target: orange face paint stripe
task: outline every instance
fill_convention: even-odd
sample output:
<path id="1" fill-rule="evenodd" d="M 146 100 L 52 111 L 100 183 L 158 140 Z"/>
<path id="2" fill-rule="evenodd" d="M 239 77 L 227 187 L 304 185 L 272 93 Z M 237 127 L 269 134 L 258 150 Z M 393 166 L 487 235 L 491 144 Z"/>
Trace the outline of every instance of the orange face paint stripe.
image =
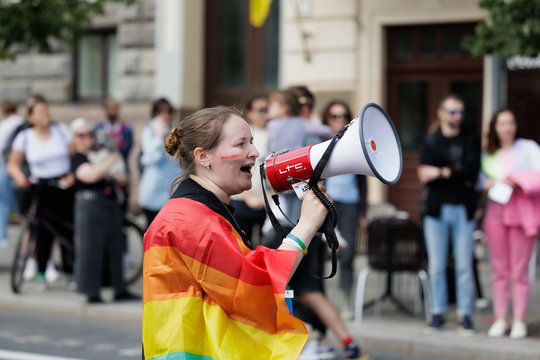
<path id="1" fill-rule="evenodd" d="M 231 161 L 236 160 L 240 160 L 243 158 L 239 155 L 229 155 L 227 156 L 221 156 L 220 159 L 222 160 Z"/>

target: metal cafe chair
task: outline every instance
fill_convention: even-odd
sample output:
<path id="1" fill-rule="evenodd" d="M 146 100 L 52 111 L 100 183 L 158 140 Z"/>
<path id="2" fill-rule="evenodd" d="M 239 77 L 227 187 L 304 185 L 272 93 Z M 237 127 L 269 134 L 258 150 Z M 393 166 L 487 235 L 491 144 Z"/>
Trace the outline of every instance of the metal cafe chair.
<path id="1" fill-rule="evenodd" d="M 413 312 L 407 307 L 392 293 L 394 272 L 410 272 L 415 273 L 424 295 L 424 304 L 426 323 L 430 320 L 428 276 L 425 270 L 426 264 L 426 259 L 422 227 L 407 216 L 393 216 L 373 219 L 368 226 L 368 244 L 367 248 L 368 266 L 361 271 L 357 283 L 354 308 L 354 318 L 355 322 L 361 322 L 364 309 L 382 303 L 385 299 L 389 299 L 400 310 L 412 316 Z M 384 293 L 374 300 L 364 303 L 364 294 L 368 276 L 372 271 L 387 272 L 386 287 Z M 416 305 L 415 312 L 419 312 L 420 305 Z M 420 291 L 416 298 L 420 298 Z"/>

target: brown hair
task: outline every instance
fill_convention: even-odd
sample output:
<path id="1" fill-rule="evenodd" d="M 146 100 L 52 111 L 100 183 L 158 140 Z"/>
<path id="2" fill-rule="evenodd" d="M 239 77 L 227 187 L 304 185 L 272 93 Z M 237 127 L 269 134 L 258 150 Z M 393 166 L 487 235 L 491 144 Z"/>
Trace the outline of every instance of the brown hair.
<path id="1" fill-rule="evenodd" d="M 489 125 L 488 130 L 486 150 L 488 154 L 492 154 L 496 152 L 501 146 L 499 137 L 497 136 L 496 129 L 496 125 L 499 115 L 505 112 L 509 112 L 513 115 L 515 120 L 515 115 L 510 109 L 506 108 L 501 108 L 492 115 Z"/>
<path id="2" fill-rule="evenodd" d="M 352 120 L 352 113 L 350 108 L 348 104 L 343 101 L 339 100 L 331 100 L 325 107 L 322 112 L 321 122 L 325 125 L 328 125 L 328 119 L 330 115 L 330 109 L 336 105 L 340 105 L 344 107 L 345 111 L 345 119 L 347 124 L 351 122 Z"/>
<path id="3" fill-rule="evenodd" d="M 2 111 L 5 116 L 8 116 L 16 113 L 17 111 L 18 105 L 16 102 L 8 100 L 7 100 L 3 102 L 2 107 Z"/>
<path id="4" fill-rule="evenodd" d="M 33 110 L 33 106 L 38 102 L 47 103 L 47 102 L 46 98 L 42 95 L 38 93 L 32 95 L 27 99 L 26 103 L 27 107 L 27 116 L 28 118 L 31 114 Z"/>
<path id="5" fill-rule="evenodd" d="M 289 91 L 293 93 L 297 98 L 297 103 L 298 101 L 300 107 L 304 106 L 308 107 L 310 112 L 312 111 L 315 104 L 315 98 L 313 94 L 306 86 L 302 85 L 299 85 L 295 86 L 291 86 L 285 91 Z"/>
<path id="6" fill-rule="evenodd" d="M 284 105 L 287 109 L 287 116 L 300 116 L 301 105 L 299 103 L 296 94 L 292 91 L 287 91 L 277 90 L 271 92 L 269 96 L 269 101 L 276 101 Z"/>
<path id="7" fill-rule="evenodd" d="M 223 126 L 228 119 L 235 115 L 241 117 L 249 124 L 248 120 L 244 118 L 241 112 L 235 108 L 230 107 L 218 106 L 219 107 L 206 108 L 196 112 L 179 121 L 178 125 L 174 127 L 164 141 L 165 149 L 168 154 L 179 160 L 180 167 L 184 170 L 182 176 L 174 181 L 173 186 L 195 172 L 195 166 L 194 151 L 198 146 L 208 151 L 214 149 L 219 143 L 220 138 Z"/>
<path id="8" fill-rule="evenodd" d="M 248 99 L 245 104 L 245 110 L 248 111 L 252 111 L 253 109 L 253 104 L 258 100 L 263 100 L 268 101 L 268 96 L 264 94 L 260 94 L 260 95 L 253 96 Z"/>
<path id="9" fill-rule="evenodd" d="M 155 117 L 162 112 L 167 112 L 172 115 L 174 112 L 174 108 L 170 102 L 166 98 L 162 97 L 153 102 L 151 112 L 151 117 L 153 118 Z"/>

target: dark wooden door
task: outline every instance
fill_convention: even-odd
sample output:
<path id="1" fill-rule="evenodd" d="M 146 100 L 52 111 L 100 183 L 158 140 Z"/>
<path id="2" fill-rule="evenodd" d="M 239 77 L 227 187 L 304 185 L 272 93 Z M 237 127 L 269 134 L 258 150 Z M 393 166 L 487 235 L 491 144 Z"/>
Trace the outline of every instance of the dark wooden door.
<path id="1" fill-rule="evenodd" d="M 205 64 L 205 106 L 224 105 L 242 105 L 244 101 L 252 96 L 266 92 L 277 87 L 278 82 L 279 36 L 279 1 L 273 1 L 270 12 L 262 28 L 255 28 L 249 24 L 249 1 L 243 0 L 206 0 Z"/>
<path id="2" fill-rule="evenodd" d="M 399 209 L 406 211 L 415 219 L 420 219 L 420 204 L 422 187 L 418 181 L 416 173 L 419 157 L 419 150 L 425 134 L 432 126 L 435 119 L 438 102 L 446 95 L 452 93 L 459 95 L 464 99 L 466 110 L 465 122 L 481 129 L 482 79 L 482 59 L 473 59 L 458 46 L 462 37 L 473 30 L 472 24 L 457 24 L 455 25 L 437 25 L 394 27 L 387 28 L 388 51 L 387 60 L 387 101 L 389 114 L 395 123 L 403 148 L 403 173 L 399 182 L 390 188 L 389 201 Z"/>

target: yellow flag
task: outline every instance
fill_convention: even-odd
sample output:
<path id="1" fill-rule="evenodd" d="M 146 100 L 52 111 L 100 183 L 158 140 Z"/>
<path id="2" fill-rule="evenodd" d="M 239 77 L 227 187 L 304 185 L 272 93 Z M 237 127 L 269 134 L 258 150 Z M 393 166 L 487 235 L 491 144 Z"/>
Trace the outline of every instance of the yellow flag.
<path id="1" fill-rule="evenodd" d="M 263 26 L 267 17 L 269 13 L 272 0 L 250 0 L 249 19 L 251 25 L 258 28 Z"/>

